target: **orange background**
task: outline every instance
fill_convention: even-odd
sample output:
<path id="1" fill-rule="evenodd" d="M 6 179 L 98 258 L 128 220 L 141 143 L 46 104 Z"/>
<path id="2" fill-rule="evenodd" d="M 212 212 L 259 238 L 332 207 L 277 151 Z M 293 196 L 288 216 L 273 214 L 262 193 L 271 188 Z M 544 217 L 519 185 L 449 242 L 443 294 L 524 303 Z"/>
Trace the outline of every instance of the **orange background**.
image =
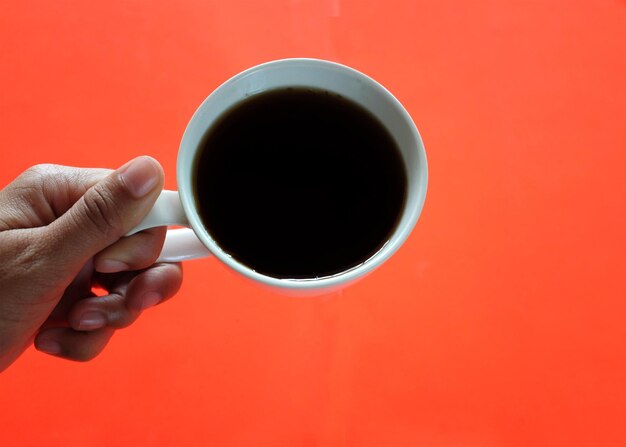
<path id="1" fill-rule="evenodd" d="M 148 312 L 133 326 L 118 333 L 102 356 L 85 365 L 63 361 L 30 350 L 0 377 L 0 444 L 62 446 L 152 445 L 157 446 L 626 446 L 626 231 L 626 2 L 617 0 L 535 1 L 528 0 L 430 1 L 418 0 L 41 1 L 4 3 L 0 17 L 0 181 L 3 186 L 28 166 L 42 162 L 115 168 L 137 154 L 152 154 L 164 164 L 169 189 L 175 187 L 176 148 L 189 117 L 204 98 L 225 79 L 252 65 L 277 58 L 299 56 L 321 57 L 350 65 L 382 82 L 405 104 L 421 131 L 429 158 L 430 184 L 424 212 L 407 244 L 381 269 L 336 297 L 300 300 L 279 296 L 249 284 L 210 259 L 187 263 L 184 286 L 176 299 Z"/>

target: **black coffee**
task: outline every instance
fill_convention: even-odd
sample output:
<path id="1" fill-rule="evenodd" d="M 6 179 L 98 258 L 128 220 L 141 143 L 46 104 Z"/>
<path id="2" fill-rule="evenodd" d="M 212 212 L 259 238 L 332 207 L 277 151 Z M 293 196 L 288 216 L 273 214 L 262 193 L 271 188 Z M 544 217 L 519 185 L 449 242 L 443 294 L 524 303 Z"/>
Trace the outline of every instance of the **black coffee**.
<path id="1" fill-rule="evenodd" d="M 359 105 L 336 94 L 314 89 L 286 88 L 266 92 L 249 97 L 226 113 L 209 130 L 203 141 L 195 163 L 195 181 L 197 204 L 202 221 L 219 246 L 237 260 L 260 273 L 279 278 L 315 278 L 335 274 L 363 263 L 383 246 L 394 230 L 405 201 L 407 180 L 399 149 L 388 131 L 372 114 Z"/>

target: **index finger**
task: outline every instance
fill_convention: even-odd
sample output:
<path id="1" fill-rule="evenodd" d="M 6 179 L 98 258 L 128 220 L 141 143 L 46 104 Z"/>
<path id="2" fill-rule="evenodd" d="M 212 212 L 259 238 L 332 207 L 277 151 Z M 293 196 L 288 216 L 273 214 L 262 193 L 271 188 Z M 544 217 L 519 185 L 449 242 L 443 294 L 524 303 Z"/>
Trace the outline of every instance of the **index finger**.
<path id="1" fill-rule="evenodd" d="M 9 229 L 24 228 L 47 225 L 66 212 L 77 201 L 84 195 L 87 190 L 111 173 L 111 169 L 91 168 L 80 168 L 49 164 L 44 164 L 31 167 L 18 176 L 15 180 L 0 191 L 0 201 L 3 205 L 0 209 L 0 231 Z"/>

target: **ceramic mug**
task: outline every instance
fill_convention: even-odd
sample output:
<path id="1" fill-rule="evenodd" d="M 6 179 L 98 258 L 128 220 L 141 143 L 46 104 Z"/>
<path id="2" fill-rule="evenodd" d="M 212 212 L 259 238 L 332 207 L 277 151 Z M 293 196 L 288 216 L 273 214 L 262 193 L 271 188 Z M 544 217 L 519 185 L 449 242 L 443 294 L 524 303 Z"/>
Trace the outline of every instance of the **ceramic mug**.
<path id="1" fill-rule="evenodd" d="M 349 67 L 328 61 L 313 59 L 284 59 L 258 65 L 236 75 L 217 88 L 198 108 L 191 119 L 182 137 L 177 160 L 177 177 L 178 191 L 163 191 L 149 214 L 129 235 L 147 228 L 159 226 L 178 226 L 189 227 L 184 229 L 168 229 L 166 239 L 158 262 L 176 262 L 213 255 L 230 268 L 250 279 L 288 294 L 305 295 L 324 293 L 338 289 L 371 272 L 389 258 L 405 241 L 419 218 L 426 196 L 428 173 L 426 155 L 420 135 L 409 114 L 395 97 L 381 85 L 369 77 Z M 224 113 L 248 97 L 269 90 L 287 87 L 305 87 L 321 89 L 336 93 L 359 104 L 371 112 L 384 125 L 395 140 L 400 150 L 407 175 L 407 195 L 399 222 L 386 244 L 374 255 L 363 263 L 332 276 L 306 279 L 293 279 L 277 278 L 258 273 L 228 254 L 219 246 L 201 221 L 194 196 L 193 173 L 196 156 L 205 135 Z"/>

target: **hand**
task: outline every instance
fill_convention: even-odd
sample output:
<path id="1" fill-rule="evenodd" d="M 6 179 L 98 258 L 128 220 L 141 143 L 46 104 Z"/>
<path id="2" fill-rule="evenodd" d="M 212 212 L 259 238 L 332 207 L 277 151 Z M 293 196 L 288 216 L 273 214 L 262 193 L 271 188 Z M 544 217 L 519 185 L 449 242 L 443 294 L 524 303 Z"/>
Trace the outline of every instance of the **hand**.
<path id="1" fill-rule="evenodd" d="M 138 157 L 116 171 L 97 169 L 83 169 L 52 165 L 35 166 L 26 171 L 0 192 L 0 372 L 13 362 L 33 341 L 37 350 L 72 360 L 89 360 L 101 352 L 115 330 L 131 324 L 144 309 L 163 301 L 177 292 L 182 280 L 182 270 L 179 264 L 154 264 L 164 242 L 165 228 L 145 230 L 130 237 L 124 237 L 151 209 L 163 186 L 163 172 L 159 164 L 151 157 Z M 104 289 L 106 296 L 96 296 L 93 292 L 94 288 Z"/>

